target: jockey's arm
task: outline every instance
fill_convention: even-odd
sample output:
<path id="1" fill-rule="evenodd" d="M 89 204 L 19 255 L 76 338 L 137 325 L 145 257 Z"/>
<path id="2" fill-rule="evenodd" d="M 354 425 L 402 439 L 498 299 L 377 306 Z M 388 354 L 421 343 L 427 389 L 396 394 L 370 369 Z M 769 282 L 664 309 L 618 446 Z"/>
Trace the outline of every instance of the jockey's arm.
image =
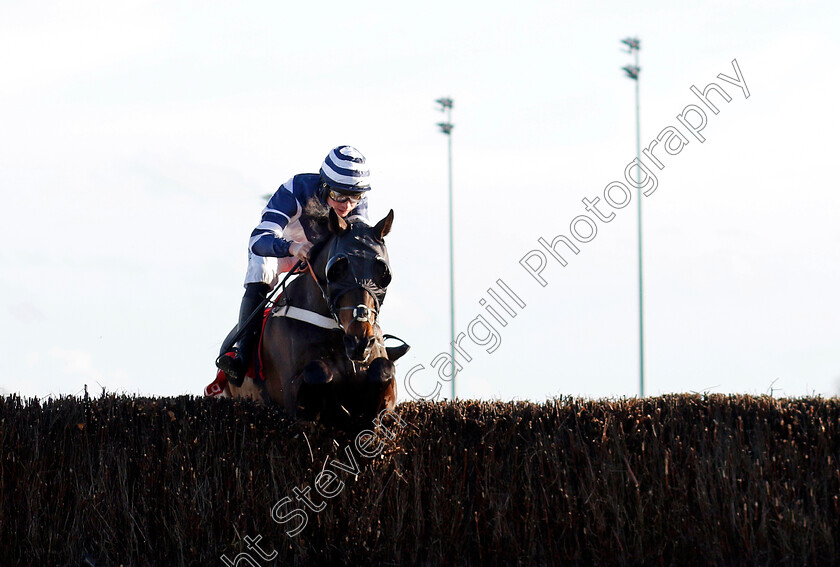
<path id="1" fill-rule="evenodd" d="M 290 190 L 292 182 L 291 179 L 277 190 L 263 210 L 260 224 L 252 231 L 249 243 L 250 250 L 255 254 L 260 256 L 281 258 L 291 256 L 289 249 L 293 241 L 283 238 L 283 231 L 291 220 L 299 216 L 302 208 Z"/>

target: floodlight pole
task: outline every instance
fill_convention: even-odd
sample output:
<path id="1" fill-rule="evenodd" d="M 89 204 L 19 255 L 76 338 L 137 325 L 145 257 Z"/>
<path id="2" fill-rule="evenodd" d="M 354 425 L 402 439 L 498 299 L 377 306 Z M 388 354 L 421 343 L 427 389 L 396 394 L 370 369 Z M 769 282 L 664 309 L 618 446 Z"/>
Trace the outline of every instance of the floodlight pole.
<path id="1" fill-rule="evenodd" d="M 449 215 L 449 252 L 450 274 L 450 331 L 451 381 L 451 399 L 455 400 L 455 378 L 456 374 L 455 361 L 455 322 L 454 291 L 454 248 L 452 170 L 452 138 L 451 133 L 454 126 L 451 120 L 453 101 L 450 97 L 443 97 L 434 101 L 440 105 L 440 111 L 446 113 L 446 121 L 437 124 L 448 139 L 448 193 Z"/>
<path id="2" fill-rule="evenodd" d="M 644 350 L 643 317 L 643 281 L 642 258 L 642 213 L 641 168 L 637 165 L 638 235 L 638 268 L 639 290 L 639 384 L 640 397 L 644 398 Z M 641 164 L 640 123 L 639 84 L 639 76 L 640 72 L 639 61 L 640 40 L 636 37 L 620 40 L 628 48 L 627 52 L 634 54 L 634 65 L 628 65 L 623 68 L 628 77 L 635 81 L 635 85 L 637 156 L 638 163 Z"/>

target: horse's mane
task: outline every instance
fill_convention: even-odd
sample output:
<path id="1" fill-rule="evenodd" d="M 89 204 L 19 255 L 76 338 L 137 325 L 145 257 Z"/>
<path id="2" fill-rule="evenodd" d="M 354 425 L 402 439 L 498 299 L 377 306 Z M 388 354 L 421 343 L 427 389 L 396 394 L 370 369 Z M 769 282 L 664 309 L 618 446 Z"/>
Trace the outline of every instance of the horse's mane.
<path id="1" fill-rule="evenodd" d="M 320 254 L 326 246 L 332 239 L 333 235 L 330 233 L 328 233 L 314 243 L 309 255 L 310 260 L 313 262 L 318 258 Z"/>

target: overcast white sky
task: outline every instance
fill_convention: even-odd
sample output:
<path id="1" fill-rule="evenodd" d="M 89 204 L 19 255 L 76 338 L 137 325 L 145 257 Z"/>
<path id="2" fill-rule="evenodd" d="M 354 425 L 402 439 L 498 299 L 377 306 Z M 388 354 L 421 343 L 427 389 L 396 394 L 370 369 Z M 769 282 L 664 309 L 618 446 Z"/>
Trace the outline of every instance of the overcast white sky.
<path id="1" fill-rule="evenodd" d="M 569 234 L 569 222 L 586 211 L 581 199 L 598 197 L 635 156 L 634 85 L 620 69 L 631 61 L 618 40 L 634 34 L 641 38 L 641 140 L 645 147 L 690 104 L 699 104 L 689 87 L 718 83 L 732 98 L 708 118 L 703 144 L 691 136 L 678 155 L 664 157 L 656 191 L 643 200 L 646 393 L 723 392 L 835 395 L 840 388 L 840 199 L 837 181 L 838 6 L 832 2 L 589 3 L 527 2 L 318 2 L 4 2 L 0 6 L 0 183 L 4 215 L 0 228 L 1 389 L 38 396 L 107 391 L 156 395 L 199 394 L 212 379 L 218 345 L 236 320 L 245 268 L 247 236 L 258 221 L 263 198 L 295 173 L 315 172 L 331 147 L 352 144 L 366 154 L 372 173 L 371 213 L 375 221 L 393 207 L 397 217 L 388 243 L 395 276 L 382 313 L 385 331 L 404 337 L 414 348 L 399 364 L 400 387 L 409 368 L 424 365 L 412 378 L 419 392 L 435 384 L 434 356 L 449 349 L 448 254 L 446 139 L 437 129 L 436 97 L 453 96 L 457 332 L 485 311 L 479 303 L 500 277 L 527 304 L 505 328 L 496 324 L 500 343 L 493 353 L 467 339 L 463 345 L 472 358 L 458 376 L 458 397 L 543 400 L 558 395 L 626 397 L 638 393 L 638 305 L 635 200 L 608 223 L 596 221 L 597 235 L 562 267 L 551 259 L 542 288 L 518 262 L 545 239 Z M 735 76 L 731 60 L 736 58 L 751 96 L 716 76 Z"/>

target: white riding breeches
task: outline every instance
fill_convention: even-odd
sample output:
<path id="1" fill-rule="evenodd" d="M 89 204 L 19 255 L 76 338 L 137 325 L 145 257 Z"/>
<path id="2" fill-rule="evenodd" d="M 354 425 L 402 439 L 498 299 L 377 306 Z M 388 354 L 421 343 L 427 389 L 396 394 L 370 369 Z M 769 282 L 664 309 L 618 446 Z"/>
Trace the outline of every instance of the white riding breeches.
<path id="1" fill-rule="evenodd" d="M 281 258 L 259 256 L 249 251 L 249 258 L 245 281 L 245 285 L 252 283 L 266 283 L 273 289 L 277 284 L 279 280 L 279 275 L 291 271 L 297 263 L 297 258 L 293 256 Z"/>

